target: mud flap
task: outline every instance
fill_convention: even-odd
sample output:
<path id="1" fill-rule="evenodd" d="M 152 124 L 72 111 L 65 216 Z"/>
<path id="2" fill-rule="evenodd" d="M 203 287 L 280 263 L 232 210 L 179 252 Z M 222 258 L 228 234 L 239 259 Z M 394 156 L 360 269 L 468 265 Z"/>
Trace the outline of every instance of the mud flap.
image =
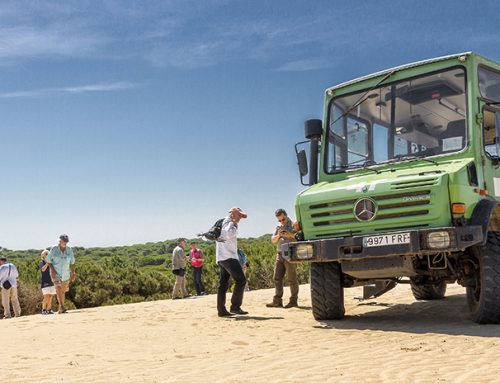
<path id="1" fill-rule="evenodd" d="M 363 286 L 363 299 L 367 299 L 379 297 L 388 291 L 394 288 L 398 284 L 394 281 L 390 280 L 385 280 L 383 281 L 378 281 L 374 284 L 367 285 Z"/>

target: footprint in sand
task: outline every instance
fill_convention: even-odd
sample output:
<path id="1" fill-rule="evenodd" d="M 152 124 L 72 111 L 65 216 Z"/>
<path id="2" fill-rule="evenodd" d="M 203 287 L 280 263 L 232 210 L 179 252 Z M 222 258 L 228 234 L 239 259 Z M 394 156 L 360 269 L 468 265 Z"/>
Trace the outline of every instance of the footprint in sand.
<path id="1" fill-rule="evenodd" d="M 248 346 L 249 344 L 249 343 L 242 341 L 233 341 L 232 343 L 233 345 L 244 346 Z"/>
<path id="2" fill-rule="evenodd" d="M 189 359 L 194 357 L 189 355 L 184 355 L 180 354 L 179 355 L 175 355 L 176 358 L 181 359 Z"/>

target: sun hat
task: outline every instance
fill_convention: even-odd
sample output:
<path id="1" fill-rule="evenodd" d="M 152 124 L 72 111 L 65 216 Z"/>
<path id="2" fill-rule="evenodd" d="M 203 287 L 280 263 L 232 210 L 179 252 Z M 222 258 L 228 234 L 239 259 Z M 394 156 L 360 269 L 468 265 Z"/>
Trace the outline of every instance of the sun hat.
<path id="1" fill-rule="evenodd" d="M 239 214 L 242 218 L 246 218 L 249 216 L 244 212 L 243 212 L 241 208 L 237 207 L 232 207 L 229 211 L 230 214 L 235 213 Z"/>

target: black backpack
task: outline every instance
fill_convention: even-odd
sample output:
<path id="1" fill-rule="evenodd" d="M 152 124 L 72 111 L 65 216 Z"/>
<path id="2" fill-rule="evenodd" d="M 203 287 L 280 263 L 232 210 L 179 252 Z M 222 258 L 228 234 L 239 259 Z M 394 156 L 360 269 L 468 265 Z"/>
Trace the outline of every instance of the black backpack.
<path id="1" fill-rule="evenodd" d="M 209 240 L 215 241 L 220 237 L 221 233 L 222 225 L 225 218 L 222 218 L 218 220 L 213 224 L 213 226 L 206 232 L 198 235 L 204 237 Z"/>

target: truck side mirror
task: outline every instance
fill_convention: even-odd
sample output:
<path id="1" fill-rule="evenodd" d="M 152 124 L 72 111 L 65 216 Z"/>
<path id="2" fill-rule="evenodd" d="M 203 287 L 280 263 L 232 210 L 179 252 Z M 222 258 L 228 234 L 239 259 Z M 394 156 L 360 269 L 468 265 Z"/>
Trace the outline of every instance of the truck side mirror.
<path id="1" fill-rule="evenodd" d="M 321 139 L 322 131 L 322 121 L 317 119 L 313 119 L 305 121 L 305 136 L 307 140 L 299 142 L 295 145 L 295 149 L 301 178 L 301 184 L 305 186 L 311 186 L 317 183 L 318 179 L 318 163 L 319 143 Z M 299 146 L 305 144 L 309 144 L 310 160 L 310 170 L 309 167 L 306 152 L 304 149 L 299 150 Z M 304 184 L 303 177 L 309 174 L 309 182 Z"/>
<path id="2" fill-rule="evenodd" d="M 318 166 L 319 143 L 321 139 L 322 133 L 322 120 L 316 119 L 311 119 L 306 121 L 304 125 L 305 129 L 305 136 L 310 142 L 310 158 L 309 181 L 309 185 L 315 185 L 318 181 Z"/>
<path id="3" fill-rule="evenodd" d="M 297 153 L 297 157 L 299 170 L 300 176 L 303 177 L 307 175 L 308 173 L 308 169 L 307 156 L 304 148 Z"/>

